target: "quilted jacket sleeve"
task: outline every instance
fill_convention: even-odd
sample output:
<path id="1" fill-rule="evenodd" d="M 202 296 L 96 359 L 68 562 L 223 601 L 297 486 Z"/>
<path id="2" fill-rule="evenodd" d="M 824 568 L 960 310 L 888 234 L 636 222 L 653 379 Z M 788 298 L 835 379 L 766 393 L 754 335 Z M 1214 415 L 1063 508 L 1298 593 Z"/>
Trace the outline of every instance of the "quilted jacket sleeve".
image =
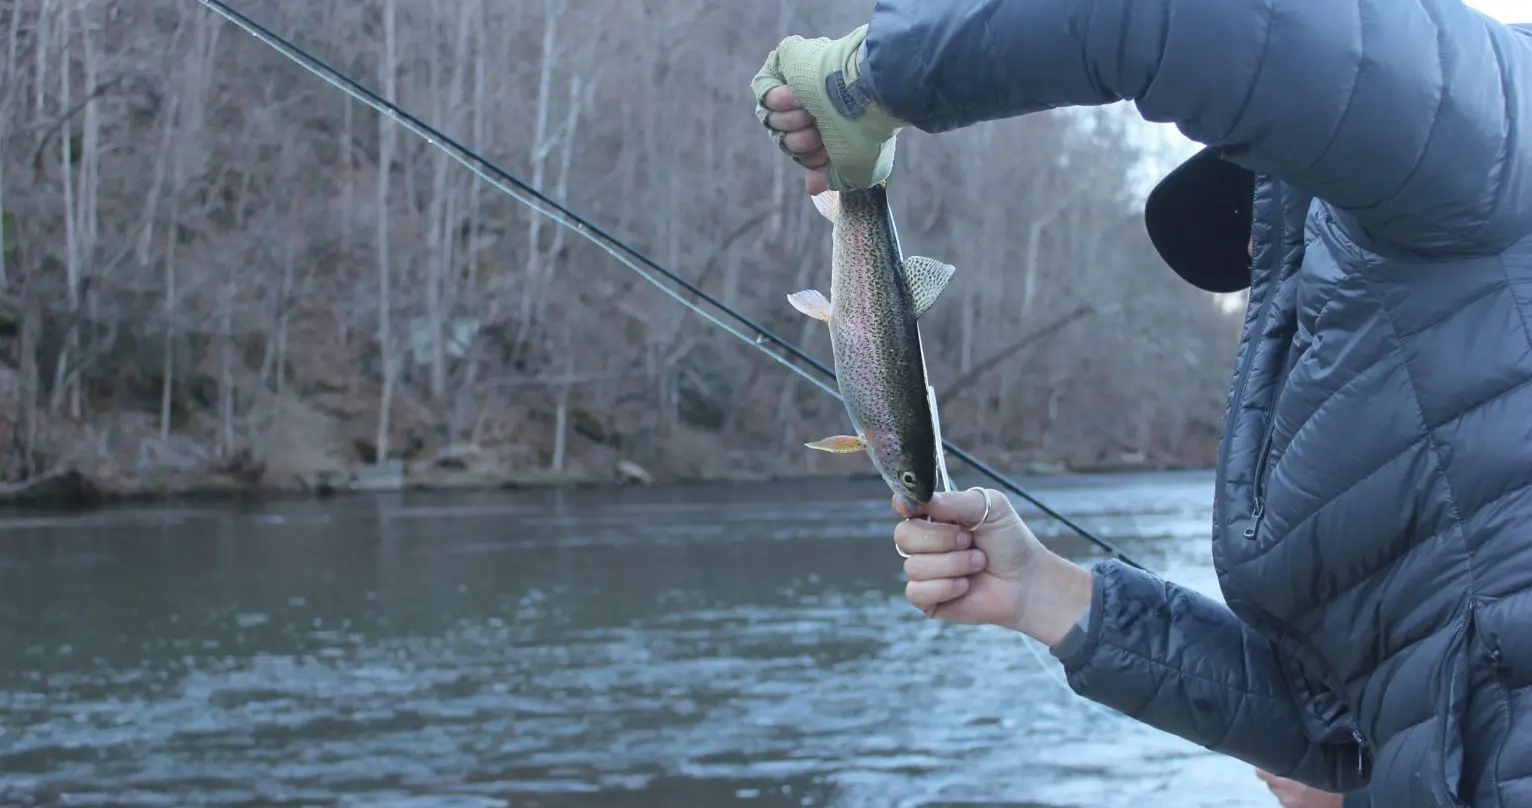
<path id="1" fill-rule="evenodd" d="M 1344 795 L 1342 808 L 1375 808 L 1369 795 L 1364 791 L 1354 791 Z"/>
<path id="2" fill-rule="evenodd" d="M 1326 742 L 1314 740 L 1271 644 L 1241 622 L 1223 604 L 1115 561 L 1106 561 L 1096 567 L 1093 600 L 1085 642 L 1063 660 L 1069 684 L 1076 693 L 1157 728 L 1271 772 L 1333 792 L 1351 791 L 1365 786 L 1360 748 L 1348 735 Z M 1360 794 L 1352 804 L 1366 805 Z"/>
<path id="3" fill-rule="evenodd" d="M 873 92 L 893 113 L 924 131 L 936 132 L 1056 107 L 1133 101 L 1146 120 L 1175 123 L 1190 139 L 1219 148 L 1224 157 L 1259 173 L 1270 174 L 1334 206 L 1353 235 L 1375 249 L 1394 248 L 1426 257 L 1496 252 L 1531 230 L 1532 226 L 1532 38 L 1454 0 L 905 0 L 879 0 L 869 26 L 862 67 Z"/>

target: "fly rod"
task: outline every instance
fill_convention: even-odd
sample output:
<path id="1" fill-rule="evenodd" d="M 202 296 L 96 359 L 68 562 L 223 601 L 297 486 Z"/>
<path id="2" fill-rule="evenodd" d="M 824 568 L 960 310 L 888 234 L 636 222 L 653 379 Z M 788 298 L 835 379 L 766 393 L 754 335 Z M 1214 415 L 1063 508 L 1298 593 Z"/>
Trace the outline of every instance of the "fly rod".
<path id="1" fill-rule="evenodd" d="M 426 140 L 498 190 L 582 236 L 701 317 L 756 348 L 837 399 L 839 392 L 791 360 L 796 359 L 833 381 L 834 371 L 793 344 L 574 212 L 486 158 L 444 134 L 359 81 L 232 8 L 222 0 L 198 0 L 203 5 L 325 81 Z M 1017 483 L 944 438 L 941 446 L 994 483 L 1021 498 L 1129 566 L 1145 569 L 1121 549 L 1048 506 Z M 725 314 L 746 330 L 734 327 L 687 298 L 673 287 L 678 287 Z M 773 346 L 790 355 L 791 359 L 767 346 Z"/>

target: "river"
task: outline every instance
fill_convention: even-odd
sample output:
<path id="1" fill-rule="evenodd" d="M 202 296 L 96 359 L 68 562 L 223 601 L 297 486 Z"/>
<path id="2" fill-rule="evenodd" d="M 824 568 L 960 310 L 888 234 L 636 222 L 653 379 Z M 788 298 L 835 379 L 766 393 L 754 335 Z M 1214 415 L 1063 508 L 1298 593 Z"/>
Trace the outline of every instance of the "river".
<path id="1" fill-rule="evenodd" d="M 74 515 L 10 512 L 0 515 L 0 806 L 336 806 L 378 808 L 710 806 L 1203 806 L 1276 808 L 1251 769 L 1073 697 L 1041 645 L 1000 629 L 948 626 L 926 620 L 904 601 L 886 488 L 873 481 L 380 496 L 262 505 L 125 506 Z M 1212 482 L 1207 473 L 1044 479 L 1032 490 L 1050 506 L 1116 542 L 1162 576 L 1216 595 L 1207 542 Z M 1095 554 L 1054 521 L 1022 507 L 1044 542 L 1082 561 Z"/>

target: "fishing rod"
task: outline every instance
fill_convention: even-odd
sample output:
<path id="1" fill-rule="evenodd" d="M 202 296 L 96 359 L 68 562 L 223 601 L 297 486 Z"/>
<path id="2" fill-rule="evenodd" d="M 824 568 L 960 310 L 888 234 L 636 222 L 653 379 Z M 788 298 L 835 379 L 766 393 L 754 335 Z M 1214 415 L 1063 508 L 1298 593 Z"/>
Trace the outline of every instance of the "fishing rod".
<path id="1" fill-rule="evenodd" d="M 444 134 L 344 72 L 232 8 L 222 0 L 198 0 L 204 6 L 343 92 L 415 133 L 503 193 L 586 238 L 699 316 L 756 348 L 840 401 L 839 391 L 807 373 L 803 368 L 766 346 L 774 345 L 833 381 L 834 371 L 790 342 L 645 255 L 482 156 Z M 1145 569 L 1125 552 L 1042 502 L 1014 481 L 944 438 L 941 446 L 994 483 L 1025 500 L 1082 537 L 1131 566 Z M 709 313 L 657 278 L 655 273 L 711 305 L 751 331 L 753 337 Z"/>

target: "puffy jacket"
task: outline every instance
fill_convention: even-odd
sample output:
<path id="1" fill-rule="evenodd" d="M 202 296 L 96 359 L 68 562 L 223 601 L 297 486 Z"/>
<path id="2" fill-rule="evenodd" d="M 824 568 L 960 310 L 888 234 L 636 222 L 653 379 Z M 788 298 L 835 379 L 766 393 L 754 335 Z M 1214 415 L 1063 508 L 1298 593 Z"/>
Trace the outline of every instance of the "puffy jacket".
<path id="1" fill-rule="evenodd" d="M 1250 298 L 1232 380 L 1216 478 L 1212 541 L 1224 604 L 1116 562 L 1099 563 L 1087 641 L 1063 662 L 1074 691 L 1172 734 L 1294 779 L 1388 808 L 1532 806 L 1532 29 L 1504 25 L 1454 0 L 880 0 L 870 22 L 862 70 L 876 98 L 917 129 L 936 132 L 1056 107 L 1132 100 L 1147 120 L 1170 123 L 1256 175 Z"/>

